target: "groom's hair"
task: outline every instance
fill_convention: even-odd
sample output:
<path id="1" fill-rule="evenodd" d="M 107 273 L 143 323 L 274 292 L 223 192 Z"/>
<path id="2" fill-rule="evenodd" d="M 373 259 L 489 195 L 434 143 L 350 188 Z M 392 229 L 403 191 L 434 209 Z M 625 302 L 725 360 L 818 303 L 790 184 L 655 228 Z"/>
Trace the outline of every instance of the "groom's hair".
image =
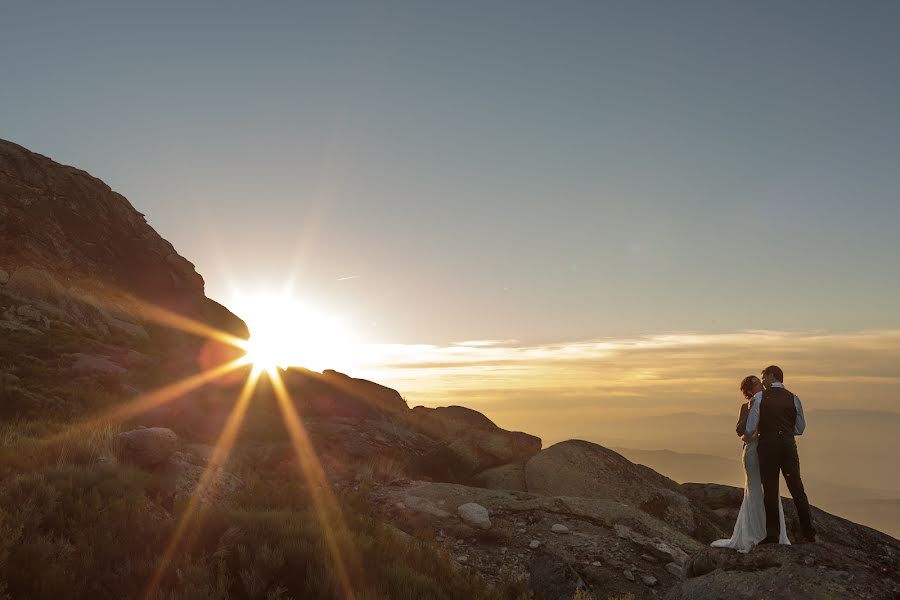
<path id="1" fill-rule="evenodd" d="M 782 369 L 777 366 L 772 365 L 765 368 L 761 373 L 763 376 L 768 375 L 772 376 L 776 381 L 784 383 L 784 377 Z"/>

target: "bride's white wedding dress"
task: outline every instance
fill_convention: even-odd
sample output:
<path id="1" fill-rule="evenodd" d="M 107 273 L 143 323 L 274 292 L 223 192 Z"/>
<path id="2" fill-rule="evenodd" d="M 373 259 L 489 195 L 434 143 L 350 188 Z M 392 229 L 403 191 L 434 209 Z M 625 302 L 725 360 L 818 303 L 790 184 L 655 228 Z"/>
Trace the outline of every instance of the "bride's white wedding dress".
<path id="1" fill-rule="evenodd" d="M 766 536 L 766 515 L 764 505 L 757 447 L 758 442 L 754 440 L 745 444 L 742 455 L 745 477 L 744 496 L 731 538 L 714 541 L 711 545 L 717 547 L 731 548 L 744 553 L 748 552 Z M 780 544 L 790 545 L 786 532 L 783 508 L 781 498 L 779 499 Z"/>

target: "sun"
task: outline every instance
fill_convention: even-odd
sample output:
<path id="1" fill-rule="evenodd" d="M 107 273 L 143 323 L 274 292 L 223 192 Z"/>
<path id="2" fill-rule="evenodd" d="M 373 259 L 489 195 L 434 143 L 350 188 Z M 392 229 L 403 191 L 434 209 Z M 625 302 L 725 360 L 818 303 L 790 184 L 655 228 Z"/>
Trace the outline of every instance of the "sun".
<path id="1" fill-rule="evenodd" d="M 246 353 L 245 360 L 256 368 L 271 371 L 275 369 L 297 366 L 316 371 L 328 369 L 351 369 L 355 363 L 359 345 L 351 332 L 347 320 L 317 309 L 287 294 L 258 294 L 250 296 L 240 296 L 230 303 L 236 313 L 245 320 L 251 336 L 244 346 Z"/>

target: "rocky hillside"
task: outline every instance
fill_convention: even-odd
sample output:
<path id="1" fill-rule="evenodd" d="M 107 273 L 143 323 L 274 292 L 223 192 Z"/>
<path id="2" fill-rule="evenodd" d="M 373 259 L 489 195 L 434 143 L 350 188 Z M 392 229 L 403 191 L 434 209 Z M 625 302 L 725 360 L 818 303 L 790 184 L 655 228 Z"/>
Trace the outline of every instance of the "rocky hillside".
<path id="1" fill-rule="evenodd" d="M 315 456 L 317 472 L 299 458 L 296 434 L 287 428 L 273 387 L 264 378 L 248 405 L 238 404 L 242 377 L 150 399 L 202 366 L 208 349 L 199 337 L 171 331 L 142 308 L 148 303 L 243 337 L 248 333 L 239 319 L 204 296 L 202 278 L 124 199 L 95 178 L 6 142 L 0 142 L 0 447 L 0 598 L 468 598 L 900 598 L 900 541 L 816 509 L 820 544 L 757 549 L 747 555 L 709 548 L 709 541 L 728 535 L 741 501 L 741 490 L 712 484 L 679 484 L 600 445 L 573 439 L 545 448 L 537 436 L 504 430 L 483 414 L 460 406 L 410 408 L 396 390 L 333 371 L 285 370 L 280 374 Z M 247 412 L 232 438 L 228 423 L 243 405 Z M 118 406 L 144 406 L 124 419 L 111 418 Z M 792 536 L 798 527 L 793 505 L 785 503 Z M 227 457 L 214 446 L 227 439 Z"/>
<path id="2" fill-rule="evenodd" d="M 76 168 L 61 165 L 10 142 L 0 140 L 0 331 L 47 332 L 54 324 L 60 328 L 85 330 L 100 337 L 148 338 L 154 325 L 148 323 L 136 301 L 145 301 L 193 318 L 240 337 L 247 337 L 247 327 L 236 316 L 204 295 L 204 281 L 189 261 L 177 253 L 171 244 L 156 233 L 124 197 L 112 191 L 105 183 Z"/>

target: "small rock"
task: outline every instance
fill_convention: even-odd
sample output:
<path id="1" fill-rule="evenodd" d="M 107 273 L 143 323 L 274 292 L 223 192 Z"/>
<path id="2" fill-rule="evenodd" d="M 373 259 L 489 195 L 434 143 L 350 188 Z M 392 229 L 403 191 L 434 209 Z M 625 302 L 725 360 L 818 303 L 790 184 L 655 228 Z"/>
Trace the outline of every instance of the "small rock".
<path id="1" fill-rule="evenodd" d="M 558 523 L 551 526 L 551 530 L 553 533 L 562 534 L 568 534 L 569 530 L 567 526 Z"/>
<path id="2" fill-rule="evenodd" d="M 488 510 L 483 506 L 473 502 L 458 506 L 457 511 L 461 519 L 469 525 L 483 529 L 490 529 L 491 525 Z"/>
<path id="3" fill-rule="evenodd" d="M 673 562 L 670 562 L 665 565 L 666 570 L 670 573 L 676 577 L 680 579 L 684 577 L 684 571 L 682 567 Z"/>
<path id="4" fill-rule="evenodd" d="M 808 566 L 813 566 L 815 563 L 815 559 L 811 556 L 807 556 L 803 558 L 803 563 Z"/>
<path id="5" fill-rule="evenodd" d="M 456 542 L 457 545 L 462 545 L 466 542 L 462 539 L 458 539 Z"/>
<path id="6" fill-rule="evenodd" d="M 0 385 L 7 385 L 17 383 L 20 381 L 20 377 L 17 376 L 11 373 L 0 372 Z"/>
<path id="7" fill-rule="evenodd" d="M 541 542 L 538 540 L 532 540 L 529 544 L 529 548 L 533 549 L 537 549 L 539 546 L 540 548 Z"/>
<path id="8" fill-rule="evenodd" d="M 457 562 L 464 563 L 466 563 L 468 560 L 468 556 L 466 555 L 461 555 L 457 557 L 456 558 Z"/>
<path id="9" fill-rule="evenodd" d="M 646 574 L 642 574 L 640 577 L 643 583 L 649 587 L 655 586 L 659 582 L 654 576 Z"/>
<path id="10" fill-rule="evenodd" d="M 406 508 L 406 505 L 402 502 L 397 502 L 395 506 L 399 509 L 402 510 Z"/>
<path id="11" fill-rule="evenodd" d="M 590 564 L 593 565 L 591 566 L 598 567 L 602 566 L 602 563 L 599 561 L 594 561 Z"/>
<path id="12" fill-rule="evenodd" d="M 634 582 L 635 578 L 633 574 L 630 570 L 627 569 L 623 571 L 623 573 L 624 577 L 628 580 Z"/>
<path id="13" fill-rule="evenodd" d="M 404 505 L 416 511 L 431 515 L 440 518 L 447 518 L 452 516 L 449 512 L 442 509 L 429 500 L 424 498 L 412 495 L 407 495 L 403 500 Z"/>
<path id="14" fill-rule="evenodd" d="M 508 550 L 507 547 L 501 547 L 500 549 L 500 553 L 502 554 L 506 554 L 507 550 Z"/>
<path id="15" fill-rule="evenodd" d="M 9 280 L 9 274 L 4 270 L 0 269 L 0 284 L 6 284 Z"/>
<path id="16" fill-rule="evenodd" d="M 658 559 L 655 557 L 651 555 L 647 554 L 641 554 L 641 559 L 642 559 L 647 562 L 652 563 L 658 563 Z"/>

